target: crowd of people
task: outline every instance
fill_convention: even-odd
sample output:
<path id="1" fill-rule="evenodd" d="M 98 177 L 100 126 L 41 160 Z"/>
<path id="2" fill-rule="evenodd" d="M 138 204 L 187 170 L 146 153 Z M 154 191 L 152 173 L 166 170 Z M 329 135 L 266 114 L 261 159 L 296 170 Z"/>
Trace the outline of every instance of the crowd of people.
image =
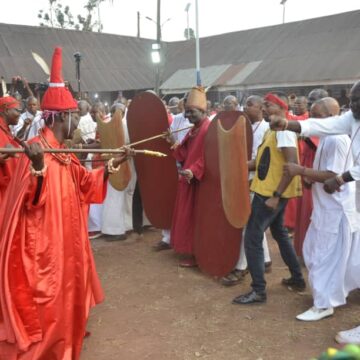
<path id="1" fill-rule="evenodd" d="M 150 225 L 143 210 L 140 191 L 132 158 L 134 152 L 125 145 L 124 152 L 107 161 L 88 153 L 83 157 L 72 154 L 46 152 L 46 150 L 64 149 L 67 143 L 73 148 L 92 149 L 101 147 L 96 121 L 108 122 L 116 111 L 121 112 L 126 144 L 130 143 L 126 120 L 129 101 L 121 96 L 109 109 L 100 101 L 90 104 L 84 100 L 76 101 L 61 77 L 61 48 L 54 51 L 50 83 L 41 100 L 41 106 L 25 81 L 29 92 L 23 112 L 21 100 L 14 94 L 0 98 L 0 148 L 24 148 L 25 155 L 17 156 L 0 153 L 0 359 L 79 359 L 90 308 L 103 300 L 103 294 L 96 270 L 89 239 L 101 237 L 108 241 L 123 241 L 129 236 L 141 236 L 144 226 Z M 271 257 L 268 244 L 270 230 L 272 238 L 277 242 L 281 256 L 291 275 L 282 280 L 282 285 L 294 291 L 304 291 L 306 287 L 300 257 L 305 262 L 314 305 L 295 317 L 301 321 L 317 321 L 334 314 L 334 308 L 345 305 L 348 293 L 360 287 L 360 193 L 356 181 L 360 180 L 360 82 L 354 85 L 350 94 L 350 102 L 340 104 L 323 89 L 312 90 L 306 97 L 272 91 L 264 96 L 249 95 L 241 107 L 236 96 L 228 95 L 214 112 L 203 88 L 194 86 L 182 99 L 173 96 L 166 104 L 170 131 L 166 138 L 175 158 L 179 176 L 177 193 L 171 229 L 162 229 L 162 239 L 153 246 L 153 251 L 173 250 L 182 255 L 179 266 L 189 268 L 198 266 L 194 248 L 195 208 L 198 191 L 205 174 L 204 143 L 208 128 L 219 111 L 242 111 L 251 123 L 253 138 L 252 158 L 247 162 L 251 202 L 251 214 L 243 233 L 238 262 L 230 273 L 219 280 L 223 286 L 232 286 L 241 283 L 246 276 L 251 276 L 251 290 L 234 298 L 232 304 L 243 305 L 267 302 L 265 271 L 271 273 Z M 125 161 L 129 161 L 132 171 L 131 179 L 125 190 L 116 190 L 108 180 L 109 174 L 117 173 Z M 336 335 L 337 342 L 360 344 L 360 327 L 340 332 Z"/>

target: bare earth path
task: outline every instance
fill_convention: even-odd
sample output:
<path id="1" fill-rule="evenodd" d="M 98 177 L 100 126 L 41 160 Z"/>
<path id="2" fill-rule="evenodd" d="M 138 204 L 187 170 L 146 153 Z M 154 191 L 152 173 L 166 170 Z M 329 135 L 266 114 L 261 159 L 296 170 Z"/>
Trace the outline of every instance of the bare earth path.
<path id="1" fill-rule="evenodd" d="M 188 360 L 197 359 L 220 360 L 245 360 L 249 359 L 276 360 L 308 359 L 318 355 L 329 346 L 334 346 L 333 337 L 338 330 L 350 328 L 360 323 L 360 291 L 352 292 L 347 306 L 337 309 L 334 317 L 313 323 L 298 322 L 294 316 L 311 306 L 311 297 L 309 293 L 301 295 L 289 291 L 280 285 L 280 279 L 289 276 L 280 258 L 275 241 L 269 241 L 273 260 L 273 272 L 267 276 L 268 286 L 268 301 L 266 305 L 239 306 L 231 304 L 232 298 L 248 290 L 250 281 L 248 276 L 242 285 L 230 288 L 224 288 L 215 280 L 204 275 L 197 270 L 178 268 L 176 255 L 170 250 L 157 253 L 151 252 L 151 246 L 162 237 L 159 231 L 151 229 L 145 232 L 143 239 L 109 243 L 99 239 L 92 241 L 97 267 L 106 295 L 106 301 L 92 311 L 88 327 L 92 334 L 84 343 L 82 360 Z"/>

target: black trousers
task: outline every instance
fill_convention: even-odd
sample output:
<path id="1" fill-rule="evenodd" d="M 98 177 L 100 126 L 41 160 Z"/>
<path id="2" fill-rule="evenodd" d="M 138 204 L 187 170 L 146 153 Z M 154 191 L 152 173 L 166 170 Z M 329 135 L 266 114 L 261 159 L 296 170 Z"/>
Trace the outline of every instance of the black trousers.
<path id="1" fill-rule="evenodd" d="M 132 207 L 132 216 L 133 228 L 136 233 L 141 234 L 142 234 L 143 230 L 143 209 L 140 191 L 138 182 L 137 180 L 133 196 Z"/>

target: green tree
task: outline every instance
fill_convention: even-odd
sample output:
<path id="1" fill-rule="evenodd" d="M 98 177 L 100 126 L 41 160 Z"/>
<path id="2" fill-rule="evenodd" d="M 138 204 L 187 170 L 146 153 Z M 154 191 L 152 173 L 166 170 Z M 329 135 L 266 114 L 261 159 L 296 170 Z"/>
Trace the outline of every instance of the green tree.
<path id="1" fill-rule="evenodd" d="M 101 31 L 103 27 L 100 20 L 100 11 L 99 7 L 101 2 L 106 0 L 87 0 L 87 1 L 84 7 L 84 14 L 79 14 L 74 18 L 68 5 L 64 6 L 61 2 L 61 0 L 49 0 L 49 7 L 48 11 L 43 10 L 39 10 L 38 17 L 40 20 L 40 26 L 67 29 L 74 29 L 84 31 Z M 94 20 L 94 13 L 97 9 L 98 15 L 98 20 Z"/>

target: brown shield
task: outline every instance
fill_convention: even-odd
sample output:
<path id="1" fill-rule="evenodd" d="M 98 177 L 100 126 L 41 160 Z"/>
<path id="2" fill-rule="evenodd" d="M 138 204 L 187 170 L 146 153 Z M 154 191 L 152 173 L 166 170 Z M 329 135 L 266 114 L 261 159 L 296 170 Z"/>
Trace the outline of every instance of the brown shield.
<path id="1" fill-rule="evenodd" d="M 222 127 L 226 130 L 231 129 L 240 116 L 245 114 L 239 112 L 220 112 L 212 122 L 209 127 L 205 140 L 205 174 L 203 179 L 200 184 L 197 202 L 195 236 L 195 254 L 197 262 L 201 270 L 213 276 L 221 277 L 226 275 L 233 270 L 239 258 L 242 230 L 232 226 L 227 219 L 224 211 L 221 190 L 221 181 L 219 167 L 219 152 L 217 130 L 217 122 L 221 120 Z M 250 122 L 246 124 L 247 133 L 247 146 L 252 145 L 252 131 Z"/>
<path id="2" fill-rule="evenodd" d="M 160 158 L 137 155 L 134 159 L 144 209 L 147 216 L 152 225 L 161 229 L 170 229 L 176 196 L 178 176 L 175 160 L 172 155 L 169 143 L 164 139 L 160 138 L 135 146 L 136 149 L 146 149 L 155 151 L 159 151 L 168 155 L 167 157 Z M 167 111 L 163 103 L 159 97 L 149 92 L 144 92 L 137 95 L 132 101 L 129 107 L 127 115 L 127 125 L 131 142 L 136 142 L 165 132 L 169 127 Z"/>
<path id="3" fill-rule="evenodd" d="M 112 118 L 109 122 L 105 122 L 97 118 L 97 130 L 99 133 L 100 138 L 101 148 L 106 149 L 115 149 L 120 147 L 125 144 L 125 137 L 124 130 L 122 122 L 122 116 L 119 110 L 114 113 Z M 116 173 L 109 175 L 109 180 L 111 184 L 115 189 L 120 191 L 124 190 L 127 186 L 131 178 L 131 173 L 130 166 L 128 162 L 124 162 L 121 166 L 120 171 Z M 105 160 L 110 158 L 113 156 L 110 154 L 103 157 Z"/>
<path id="4" fill-rule="evenodd" d="M 248 178 L 247 157 L 247 146 L 246 125 L 247 119 L 241 114 L 231 129 L 225 130 L 222 125 L 221 119 L 217 121 L 218 126 L 217 130 L 219 155 L 219 165 L 221 184 L 222 202 L 226 218 L 232 226 L 239 229 L 245 227 L 251 212 L 250 197 Z"/>

